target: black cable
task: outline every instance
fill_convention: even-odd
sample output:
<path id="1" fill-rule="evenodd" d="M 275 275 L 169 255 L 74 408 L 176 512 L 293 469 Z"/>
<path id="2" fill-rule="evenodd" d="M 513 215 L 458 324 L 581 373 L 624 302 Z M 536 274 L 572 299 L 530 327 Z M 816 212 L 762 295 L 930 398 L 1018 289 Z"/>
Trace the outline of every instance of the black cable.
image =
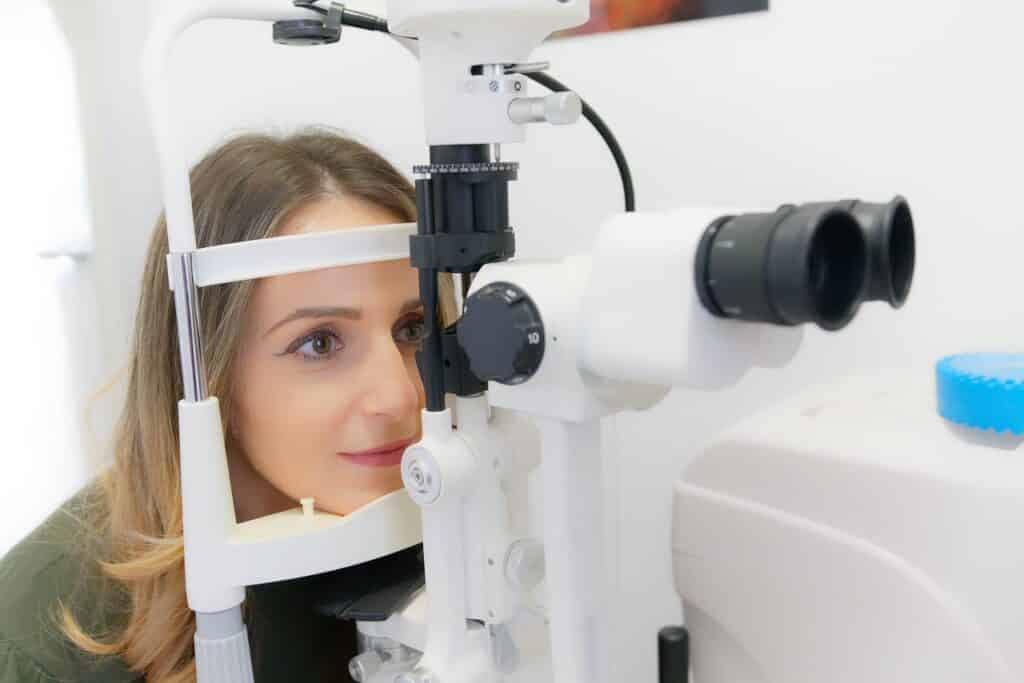
<path id="1" fill-rule="evenodd" d="M 342 16 L 342 24 L 348 26 L 360 29 L 390 33 L 387 20 L 377 16 L 368 13 L 352 10 L 346 8 Z"/>
<path id="2" fill-rule="evenodd" d="M 367 13 L 346 8 L 343 11 L 341 21 L 342 25 L 365 30 L 376 31 L 390 33 L 386 19 Z M 296 6 L 313 11 L 325 17 L 329 15 L 329 10 L 311 3 L 309 4 L 303 3 Z"/>
<path id="3" fill-rule="evenodd" d="M 594 127 L 606 143 L 614 158 L 621 177 L 625 198 L 626 212 L 635 212 L 635 195 L 632 177 L 626 158 L 617 140 L 609 128 L 601 118 L 584 100 L 582 106 L 583 115 Z M 553 92 L 566 92 L 570 89 L 548 74 L 535 72 L 524 74 L 531 79 L 547 88 Z"/>

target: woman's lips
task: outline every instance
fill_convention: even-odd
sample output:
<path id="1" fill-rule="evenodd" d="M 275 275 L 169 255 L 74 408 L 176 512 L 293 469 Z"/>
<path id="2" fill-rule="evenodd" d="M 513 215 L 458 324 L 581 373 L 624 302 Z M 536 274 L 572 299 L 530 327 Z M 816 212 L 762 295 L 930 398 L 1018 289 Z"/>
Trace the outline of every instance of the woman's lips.
<path id="1" fill-rule="evenodd" d="M 415 440 L 409 439 L 401 442 L 389 444 L 383 447 L 360 452 L 348 453 L 342 452 L 338 454 L 347 460 L 356 464 L 373 467 L 386 467 L 399 465 L 406 449 Z"/>

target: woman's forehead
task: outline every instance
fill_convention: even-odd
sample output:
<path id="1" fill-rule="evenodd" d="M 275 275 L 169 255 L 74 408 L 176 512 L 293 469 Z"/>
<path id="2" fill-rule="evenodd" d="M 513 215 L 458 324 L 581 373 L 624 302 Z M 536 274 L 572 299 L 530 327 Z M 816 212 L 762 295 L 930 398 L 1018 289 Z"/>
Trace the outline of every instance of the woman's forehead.
<path id="1" fill-rule="evenodd" d="M 277 234 L 284 236 L 337 230 L 339 229 L 391 224 L 404 222 L 400 216 L 388 209 L 359 198 L 346 195 L 330 195 L 296 209 L 278 226 Z"/>
<path id="2" fill-rule="evenodd" d="M 315 306 L 339 306 L 366 310 L 367 314 L 377 313 L 387 315 L 396 313 L 412 299 L 418 298 L 418 275 L 407 259 L 338 267 L 265 278 L 256 283 L 252 304 L 260 314 L 273 315 L 287 313 L 296 308 Z"/>

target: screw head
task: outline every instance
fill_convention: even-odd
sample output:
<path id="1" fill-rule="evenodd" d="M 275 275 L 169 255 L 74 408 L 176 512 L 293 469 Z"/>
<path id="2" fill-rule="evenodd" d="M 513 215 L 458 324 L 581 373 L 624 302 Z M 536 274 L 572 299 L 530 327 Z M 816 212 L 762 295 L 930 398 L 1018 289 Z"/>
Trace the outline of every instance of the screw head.
<path id="1" fill-rule="evenodd" d="M 520 590 L 533 590 L 544 579 L 546 572 L 544 549 L 543 544 L 535 539 L 522 539 L 515 542 L 510 546 L 505 559 L 505 576 L 509 583 L 514 587 Z"/>
<path id="2" fill-rule="evenodd" d="M 420 505 L 428 505 L 434 502 L 440 497 L 442 484 L 440 475 L 429 453 L 407 451 L 402 464 L 402 473 L 403 483 L 411 497 Z"/>
<path id="3" fill-rule="evenodd" d="M 414 486 L 416 492 L 424 494 L 428 493 L 430 488 L 431 478 L 429 474 L 425 470 L 420 462 L 415 462 L 409 469 L 409 477 Z"/>

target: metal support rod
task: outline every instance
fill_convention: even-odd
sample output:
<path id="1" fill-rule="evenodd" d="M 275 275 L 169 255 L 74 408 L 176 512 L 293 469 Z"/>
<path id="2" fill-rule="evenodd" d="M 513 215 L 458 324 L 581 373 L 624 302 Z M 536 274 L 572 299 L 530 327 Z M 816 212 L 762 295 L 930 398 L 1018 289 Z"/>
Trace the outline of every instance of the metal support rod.
<path id="1" fill-rule="evenodd" d="M 554 680 L 560 683 L 589 683 L 602 680 L 600 672 L 608 670 L 604 610 L 599 597 L 607 594 L 605 554 L 603 540 L 602 472 L 600 423 L 597 419 L 577 424 L 544 419 L 538 421 L 542 437 L 542 471 L 545 521 L 546 577 L 550 597 L 551 635 Z"/>
<path id="2" fill-rule="evenodd" d="M 426 397 L 426 409 L 434 413 L 445 409 L 445 393 L 441 333 L 439 318 L 437 269 L 421 268 L 419 272 L 419 285 L 421 298 L 424 308 L 426 333 L 418 357 L 418 363 L 424 386 Z M 433 214 L 433 188 L 431 179 L 420 177 L 415 180 L 416 187 L 419 235 L 429 235 L 434 233 Z"/>
<path id="3" fill-rule="evenodd" d="M 198 309 L 198 292 L 194 281 L 191 252 L 171 253 L 168 258 L 168 265 L 173 288 L 178 337 L 178 342 L 185 401 L 199 402 L 207 399 L 207 388 L 202 349 L 202 339 Z"/>

